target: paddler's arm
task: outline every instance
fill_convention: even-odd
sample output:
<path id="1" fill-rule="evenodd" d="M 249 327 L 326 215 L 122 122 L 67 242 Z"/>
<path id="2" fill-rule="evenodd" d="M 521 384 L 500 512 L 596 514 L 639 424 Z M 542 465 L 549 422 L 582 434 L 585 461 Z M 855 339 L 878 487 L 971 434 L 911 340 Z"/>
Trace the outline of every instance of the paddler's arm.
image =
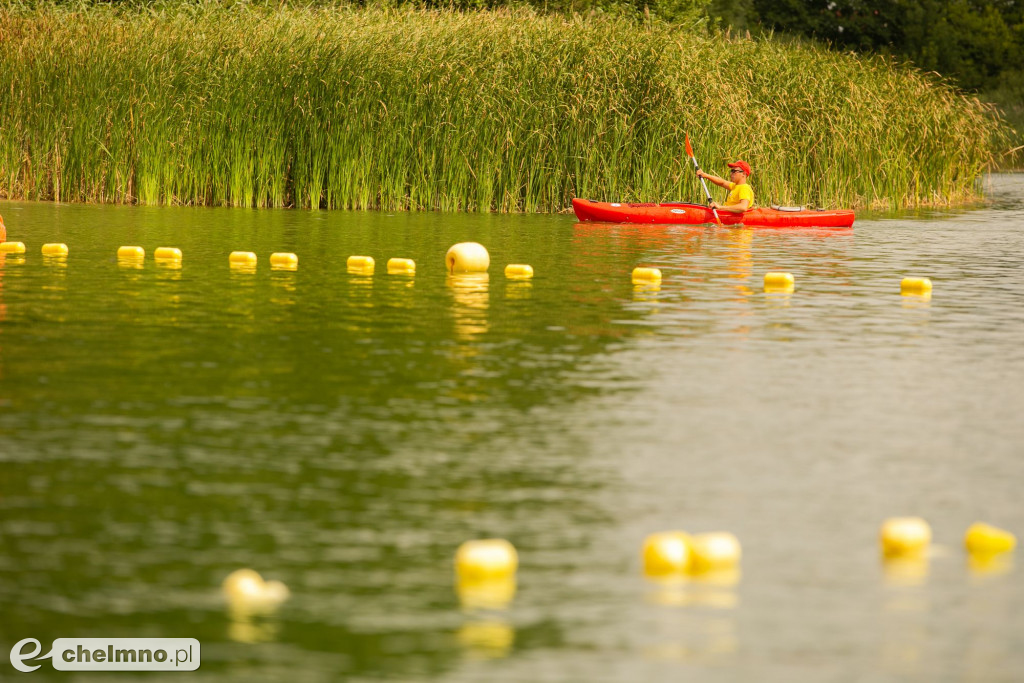
<path id="1" fill-rule="evenodd" d="M 717 185 L 726 189 L 731 189 L 732 183 L 717 176 L 707 173 L 702 170 L 697 170 L 697 176 L 705 179 Z"/>
<path id="2" fill-rule="evenodd" d="M 733 213 L 741 214 L 747 211 L 749 207 L 749 200 L 744 199 L 733 205 L 725 206 L 721 205 L 717 202 L 711 201 L 710 208 Z"/>

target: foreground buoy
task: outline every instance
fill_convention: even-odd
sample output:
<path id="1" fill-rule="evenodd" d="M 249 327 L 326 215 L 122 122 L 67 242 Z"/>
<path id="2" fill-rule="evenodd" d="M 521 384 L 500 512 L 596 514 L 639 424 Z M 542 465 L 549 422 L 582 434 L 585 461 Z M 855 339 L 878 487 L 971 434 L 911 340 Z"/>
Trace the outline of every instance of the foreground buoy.
<path id="1" fill-rule="evenodd" d="M 251 569 L 238 569 L 227 576 L 222 583 L 222 590 L 230 605 L 234 608 L 249 611 L 263 612 L 273 610 L 289 598 L 290 593 L 287 587 L 281 581 L 265 581 L 259 573 Z"/>
<path id="2" fill-rule="evenodd" d="M 48 243 L 42 245 L 41 250 L 43 255 L 50 256 L 67 256 L 69 252 L 68 245 L 61 243 Z"/>
<path id="3" fill-rule="evenodd" d="M 26 252 L 26 245 L 22 242 L 5 242 L 0 243 L 0 253 L 23 254 Z"/>
<path id="4" fill-rule="evenodd" d="M 460 581 L 477 581 L 485 579 L 495 579 L 514 575 L 518 566 L 518 557 L 514 546 L 505 539 L 483 539 L 467 541 L 458 548 L 455 558 L 455 568 Z"/>
<path id="5" fill-rule="evenodd" d="M 284 252 L 272 253 L 269 260 L 271 268 L 275 270 L 287 270 L 292 271 L 297 270 L 298 262 L 297 254 Z"/>
<path id="6" fill-rule="evenodd" d="M 256 254 L 252 252 L 236 251 L 230 254 L 229 259 L 229 263 L 234 266 L 256 267 L 258 259 Z"/>
<path id="7" fill-rule="evenodd" d="M 919 517 L 899 517 L 886 519 L 880 530 L 880 540 L 882 551 L 885 556 L 911 556 L 924 554 L 927 550 L 932 538 L 931 528 L 925 520 Z"/>
<path id="8" fill-rule="evenodd" d="M 690 535 L 683 531 L 666 531 L 652 534 L 645 539 L 642 552 L 642 556 L 644 572 L 649 576 L 660 577 L 685 574 L 690 567 L 692 560 L 691 539 Z"/>
<path id="9" fill-rule="evenodd" d="M 347 258 L 347 268 L 349 272 L 357 272 L 363 274 L 372 274 L 375 269 L 375 262 L 373 258 L 369 256 L 362 256 L 354 255 Z"/>
<path id="10" fill-rule="evenodd" d="M 637 267 L 632 270 L 631 279 L 634 284 L 656 284 L 662 282 L 662 274 L 659 268 Z"/>
<path id="11" fill-rule="evenodd" d="M 693 571 L 702 572 L 725 569 L 735 567 L 740 561 L 742 552 L 740 544 L 736 536 L 728 532 L 711 532 L 695 535 L 691 541 L 691 547 L 693 555 Z"/>
<path id="12" fill-rule="evenodd" d="M 764 291 L 768 293 L 777 292 L 788 293 L 793 291 L 795 286 L 795 278 L 791 273 L 785 272 L 767 272 L 764 277 Z"/>
<path id="13" fill-rule="evenodd" d="M 154 258 L 158 261 L 182 261 L 182 253 L 180 249 L 172 247 L 158 247 L 154 252 Z"/>
<path id="14" fill-rule="evenodd" d="M 504 273 L 506 277 L 510 279 L 530 279 L 533 277 L 534 273 L 532 266 L 525 264 L 510 264 L 505 267 Z"/>
<path id="15" fill-rule="evenodd" d="M 901 295 L 908 296 L 926 296 L 931 294 L 932 290 L 932 281 L 928 278 L 924 278 L 906 277 L 901 280 Z"/>
<path id="16" fill-rule="evenodd" d="M 117 258 L 124 260 L 144 260 L 145 256 L 145 249 L 139 246 L 121 246 L 117 251 Z"/>
<path id="17" fill-rule="evenodd" d="M 387 261 L 387 272 L 390 274 L 397 274 L 414 275 L 416 270 L 416 265 L 414 260 L 406 258 L 392 258 Z"/>
<path id="18" fill-rule="evenodd" d="M 446 254 L 446 268 L 449 273 L 482 273 L 488 270 L 490 261 L 489 254 L 484 246 L 475 242 L 466 242 L 453 245 Z"/>
<path id="19" fill-rule="evenodd" d="M 981 555 L 1002 553 L 1012 551 L 1016 545 L 1016 537 L 1012 533 L 987 524 L 978 522 L 969 527 L 965 535 L 965 547 L 969 553 Z"/>

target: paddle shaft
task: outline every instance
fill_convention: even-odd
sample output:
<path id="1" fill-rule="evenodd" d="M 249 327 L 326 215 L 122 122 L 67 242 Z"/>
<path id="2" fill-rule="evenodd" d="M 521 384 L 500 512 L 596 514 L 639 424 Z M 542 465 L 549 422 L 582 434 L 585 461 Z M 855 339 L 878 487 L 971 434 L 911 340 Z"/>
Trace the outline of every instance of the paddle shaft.
<path id="1" fill-rule="evenodd" d="M 700 176 L 700 181 L 709 204 L 711 203 L 712 199 L 704 178 Z M 695 172 L 701 170 L 695 156 L 690 157 L 694 164 Z M 716 222 L 721 223 L 721 220 L 716 209 L 712 209 Z"/>

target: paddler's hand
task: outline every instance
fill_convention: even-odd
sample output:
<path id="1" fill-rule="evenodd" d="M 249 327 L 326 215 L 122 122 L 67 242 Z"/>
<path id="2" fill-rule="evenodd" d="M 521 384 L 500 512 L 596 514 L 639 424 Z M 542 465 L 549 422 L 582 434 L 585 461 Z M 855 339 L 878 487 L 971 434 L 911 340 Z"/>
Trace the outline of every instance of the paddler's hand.
<path id="1" fill-rule="evenodd" d="M 713 201 L 712 200 L 708 206 L 712 209 L 717 209 L 721 208 L 720 204 L 717 202 Z"/>
<path id="2" fill-rule="evenodd" d="M 699 178 L 703 179 L 707 179 L 710 175 L 700 169 L 696 170 L 696 174 Z"/>

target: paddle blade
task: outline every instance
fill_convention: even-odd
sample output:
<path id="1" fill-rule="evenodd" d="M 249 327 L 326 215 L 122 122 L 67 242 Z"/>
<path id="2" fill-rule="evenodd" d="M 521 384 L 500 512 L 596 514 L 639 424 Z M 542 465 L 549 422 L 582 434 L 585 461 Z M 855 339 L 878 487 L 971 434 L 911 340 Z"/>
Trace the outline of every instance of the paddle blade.
<path id="1" fill-rule="evenodd" d="M 688 134 L 685 137 L 685 145 L 686 153 L 688 157 L 693 158 L 694 156 L 690 141 Z"/>

